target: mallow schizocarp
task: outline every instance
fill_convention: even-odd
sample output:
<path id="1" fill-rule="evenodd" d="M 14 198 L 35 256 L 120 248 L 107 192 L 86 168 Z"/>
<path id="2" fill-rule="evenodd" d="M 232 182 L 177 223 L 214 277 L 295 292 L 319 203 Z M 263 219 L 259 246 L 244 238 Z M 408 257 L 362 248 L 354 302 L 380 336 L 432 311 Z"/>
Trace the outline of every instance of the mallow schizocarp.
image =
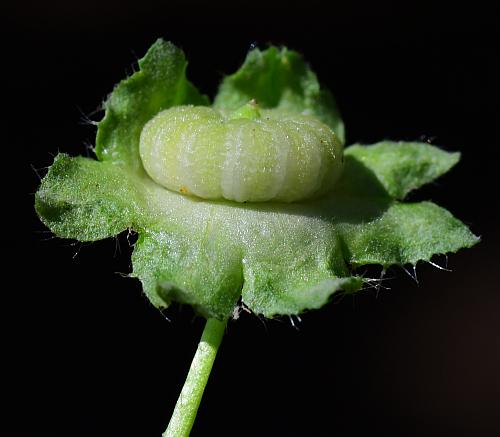
<path id="1" fill-rule="evenodd" d="M 343 147 L 331 128 L 313 116 L 289 113 L 278 110 L 258 108 L 258 103 L 252 101 L 235 111 L 225 112 L 203 106 L 178 106 L 162 111 L 146 124 L 141 134 L 140 151 L 142 162 L 149 176 L 157 183 L 171 190 L 208 199 L 225 199 L 240 202 L 253 202 L 266 201 L 293 202 L 319 196 L 330 190 L 341 174 Z"/>

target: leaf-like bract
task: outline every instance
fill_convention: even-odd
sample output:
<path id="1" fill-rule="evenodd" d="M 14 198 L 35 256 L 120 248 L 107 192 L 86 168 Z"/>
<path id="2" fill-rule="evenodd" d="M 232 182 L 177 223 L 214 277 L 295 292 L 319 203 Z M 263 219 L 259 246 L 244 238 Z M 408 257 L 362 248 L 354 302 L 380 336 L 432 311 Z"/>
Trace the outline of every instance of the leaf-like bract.
<path id="1" fill-rule="evenodd" d="M 104 103 L 105 117 L 99 122 L 96 143 L 96 154 L 99 160 L 108 161 L 132 167 L 136 171 L 141 171 L 142 167 L 137 146 L 142 129 L 145 123 L 162 110 L 176 105 L 189 104 L 204 105 L 208 104 L 208 99 L 199 93 L 195 87 L 186 79 L 185 73 L 187 62 L 182 51 L 169 42 L 158 40 L 150 48 L 144 58 L 139 61 L 140 70 L 118 84 Z"/>
<path id="2" fill-rule="evenodd" d="M 250 51 L 240 69 L 235 73 L 224 78 L 214 102 L 214 107 L 221 109 L 234 110 L 254 98 L 259 105 L 265 108 L 276 108 L 295 113 L 301 113 L 315 116 L 331 127 L 342 143 L 345 141 L 344 125 L 332 95 L 329 91 L 321 87 L 314 72 L 310 68 L 299 53 L 285 48 L 271 47 L 263 51 L 257 48 Z"/>

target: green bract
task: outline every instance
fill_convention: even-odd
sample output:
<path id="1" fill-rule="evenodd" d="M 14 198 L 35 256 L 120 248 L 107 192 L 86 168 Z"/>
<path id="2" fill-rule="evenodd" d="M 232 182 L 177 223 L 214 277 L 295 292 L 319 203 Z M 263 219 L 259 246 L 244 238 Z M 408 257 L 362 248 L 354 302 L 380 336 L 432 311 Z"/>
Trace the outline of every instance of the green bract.
<path id="1" fill-rule="evenodd" d="M 362 288 L 363 279 L 352 273 L 352 267 L 368 264 L 378 264 L 384 266 L 412 264 L 475 244 L 478 240 L 466 226 L 445 210 L 430 202 L 408 203 L 402 202 L 407 193 L 442 175 L 458 162 L 460 154 L 446 152 L 428 144 L 385 141 L 371 146 L 354 145 L 345 149 L 342 174 L 333 188 L 321 197 L 293 203 L 261 202 L 238 203 L 230 200 L 206 200 L 172 191 L 156 183 L 144 169 L 139 150 L 140 136 L 146 123 L 166 109 L 183 105 L 209 105 L 208 99 L 200 94 L 185 77 L 186 62 L 183 53 L 172 44 L 158 40 L 139 63 L 140 70 L 118 85 L 105 103 L 105 116 L 98 126 L 96 153 L 98 160 L 58 154 L 36 195 L 36 210 L 43 221 L 57 236 L 87 241 L 111 237 L 129 228 L 140 233 L 133 254 L 133 275 L 142 281 L 145 293 L 155 306 L 168 306 L 172 302 L 190 303 L 202 316 L 229 319 L 240 299 L 252 311 L 269 317 L 280 314 L 297 314 L 307 309 L 320 308 L 338 289 L 353 292 Z M 296 52 L 272 47 L 264 51 L 252 50 L 240 70 L 224 79 L 212 106 L 226 115 L 255 99 L 262 111 L 275 110 L 278 117 L 308 117 L 326 125 L 343 141 L 344 129 L 332 96 L 320 87 L 315 75 Z M 203 156 L 208 159 L 212 156 L 208 150 Z M 203 189 L 202 177 L 196 184 Z"/>

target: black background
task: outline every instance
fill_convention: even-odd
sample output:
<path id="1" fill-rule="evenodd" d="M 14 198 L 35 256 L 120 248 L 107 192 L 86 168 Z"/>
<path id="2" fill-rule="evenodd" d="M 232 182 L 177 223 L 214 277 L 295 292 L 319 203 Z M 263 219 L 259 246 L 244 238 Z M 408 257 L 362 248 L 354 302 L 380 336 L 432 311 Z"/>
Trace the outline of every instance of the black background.
<path id="1" fill-rule="evenodd" d="M 97 108 L 114 84 L 133 71 L 133 64 L 157 37 L 169 39 L 184 49 L 190 61 L 188 76 L 203 92 L 213 95 L 220 78 L 238 68 L 251 44 L 283 44 L 303 52 L 323 83 L 334 92 L 347 126 L 348 142 L 373 142 L 383 139 L 423 140 L 463 153 L 463 160 L 450 174 L 410 196 L 411 200 L 433 199 L 467 223 L 483 240 L 477 247 L 449 256 L 450 274 L 422 264 L 418 266 L 419 286 L 402 269 L 392 269 L 387 290 L 338 299 L 321 310 L 305 314 L 297 330 L 285 319 L 264 322 L 246 313 L 229 327 L 203 401 L 192 435 L 249 436 L 350 436 L 382 433 L 387 436 L 484 436 L 500 434 L 500 296 L 498 282 L 498 119 L 493 115 L 498 105 L 495 36 L 498 17 L 477 1 L 464 7 L 422 2 L 305 2 L 161 2 L 19 2 L 6 6 L 2 28 L 2 97 L 6 137 L 2 167 L 3 270 L 1 315 L 2 367 L 0 436 L 159 436 L 168 422 L 203 325 L 187 307 L 167 310 L 168 321 L 145 300 L 138 282 L 115 273 L 130 271 L 127 236 L 88 245 L 53 239 L 33 213 L 33 193 L 40 182 L 32 166 L 41 174 L 59 150 L 74 155 L 88 153 L 96 131 L 84 121 Z"/>

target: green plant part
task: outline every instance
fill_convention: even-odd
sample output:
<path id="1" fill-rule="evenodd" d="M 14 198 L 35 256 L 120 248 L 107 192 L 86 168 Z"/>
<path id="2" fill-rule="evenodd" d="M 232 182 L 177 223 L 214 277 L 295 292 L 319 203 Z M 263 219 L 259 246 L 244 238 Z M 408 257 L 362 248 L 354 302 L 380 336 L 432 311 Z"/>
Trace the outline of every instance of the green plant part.
<path id="1" fill-rule="evenodd" d="M 258 109 L 256 103 L 252 102 L 224 116 L 220 111 L 204 106 L 178 106 L 162 111 L 144 126 L 140 139 L 140 153 L 145 170 L 154 181 L 168 189 L 186 194 L 192 194 L 205 199 L 225 199 L 240 202 L 262 202 L 266 201 L 291 202 L 318 196 L 330 191 L 341 173 L 342 145 L 329 127 L 314 117 L 297 114 L 287 114 L 275 109 Z"/>
<path id="2" fill-rule="evenodd" d="M 188 436 L 226 323 L 243 303 L 253 313 L 266 316 L 293 315 L 323 306 L 337 291 L 356 292 L 367 281 L 355 274 L 353 268 L 368 264 L 405 266 L 474 245 L 478 240 L 466 226 L 442 208 L 430 202 L 404 203 L 407 193 L 441 176 L 458 162 L 460 154 L 446 152 L 428 144 L 384 141 L 374 145 L 353 145 L 343 150 L 344 127 L 331 93 L 321 88 L 316 77 L 297 52 L 275 48 L 251 51 L 240 70 L 224 79 L 212 106 L 185 77 L 186 62 L 183 53 L 172 44 L 158 40 L 139 63 L 140 70 L 119 84 L 105 103 L 105 116 L 98 124 L 95 159 L 57 155 L 36 195 L 36 209 L 42 221 L 58 236 L 92 242 L 131 229 L 140 233 L 132 255 L 133 276 L 139 278 L 150 301 L 157 307 L 167 307 L 174 302 L 188 304 L 209 321 L 166 435 Z"/>

